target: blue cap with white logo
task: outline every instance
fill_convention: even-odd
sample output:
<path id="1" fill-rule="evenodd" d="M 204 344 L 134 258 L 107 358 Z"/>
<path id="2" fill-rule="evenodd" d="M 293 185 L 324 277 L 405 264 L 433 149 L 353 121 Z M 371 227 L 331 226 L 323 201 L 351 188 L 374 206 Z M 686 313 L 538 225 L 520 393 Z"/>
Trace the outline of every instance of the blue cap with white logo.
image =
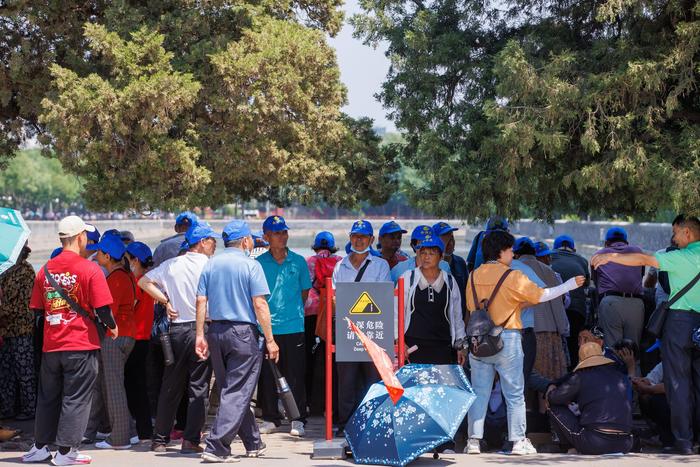
<path id="1" fill-rule="evenodd" d="M 429 236 L 424 240 L 419 243 L 416 247 L 417 250 L 424 248 L 428 248 L 435 247 L 439 248 L 441 252 L 444 252 L 445 247 L 443 241 L 436 235 L 432 235 L 434 236 Z"/>
<path id="2" fill-rule="evenodd" d="M 498 230 L 509 231 L 509 225 L 508 220 L 500 216 L 496 215 L 489 218 L 486 223 L 485 230 L 491 231 L 492 230 Z"/>
<path id="3" fill-rule="evenodd" d="M 186 224 L 190 226 L 196 224 L 199 220 L 197 215 L 190 211 L 184 211 L 179 214 L 176 218 L 175 223 L 177 226 Z"/>
<path id="4" fill-rule="evenodd" d="M 352 226 L 350 231 L 350 235 L 356 234 L 360 235 L 364 235 L 373 236 L 373 229 L 372 225 L 369 221 L 365 220 L 357 220 Z"/>
<path id="5" fill-rule="evenodd" d="M 536 257 L 542 257 L 547 256 L 552 254 L 552 251 L 550 250 L 548 245 L 544 242 L 535 242 L 535 249 L 536 253 L 535 254 Z"/>
<path id="6" fill-rule="evenodd" d="M 290 230 L 285 220 L 282 216 L 270 216 L 266 218 L 262 226 L 263 232 L 274 231 L 272 232 Z"/>
<path id="7" fill-rule="evenodd" d="M 448 224 L 449 223 L 443 222 L 438 222 L 431 227 L 436 235 L 441 236 L 447 234 L 447 233 L 459 230 L 457 227 L 453 227 Z"/>
<path id="8" fill-rule="evenodd" d="M 609 242 L 614 241 L 618 241 L 627 242 L 628 237 L 625 229 L 621 227 L 612 227 L 607 231 L 606 236 L 606 241 Z"/>
<path id="9" fill-rule="evenodd" d="M 415 240 L 422 241 L 426 239 L 426 236 L 433 236 L 434 233 L 431 227 L 427 225 L 420 225 L 415 227 L 411 234 L 411 240 Z"/>
<path id="10" fill-rule="evenodd" d="M 152 256 L 152 252 L 150 248 L 146 244 L 142 242 L 131 242 L 126 248 L 126 252 L 135 257 L 142 263 L 146 263 Z"/>
<path id="11" fill-rule="evenodd" d="M 104 253 L 109 254 L 110 257 L 116 260 L 120 260 L 123 256 L 126 251 L 126 248 L 121 240 L 120 236 L 112 234 L 105 234 L 97 245 L 95 245 L 97 250 L 101 251 Z"/>
<path id="12" fill-rule="evenodd" d="M 202 240 L 209 238 L 220 238 L 221 236 L 215 232 L 209 224 L 205 222 L 199 222 L 192 225 L 187 231 L 185 235 L 185 240 L 188 247 L 192 247 Z"/>
<path id="13" fill-rule="evenodd" d="M 573 249 L 575 249 L 575 244 L 574 240 L 571 236 L 567 235 L 561 235 L 554 239 L 554 249 L 558 249 L 563 247 L 564 243 L 568 243 L 568 246 Z"/>
<path id="14" fill-rule="evenodd" d="M 513 251 L 517 253 L 525 246 L 529 246 L 534 250 L 536 251 L 536 247 L 534 242 L 528 237 L 519 237 L 515 242 L 513 247 Z"/>
<path id="15" fill-rule="evenodd" d="M 332 233 L 327 231 L 321 231 L 316 235 L 312 249 L 317 249 L 326 248 L 331 249 L 335 248 L 335 241 L 334 237 Z"/>
<path id="16" fill-rule="evenodd" d="M 399 224 L 394 221 L 390 221 L 385 223 L 384 223 L 380 229 L 379 234 L 380 237 L 389 234 L 398 232 L 403 233 L 407 233 L 407 230 L 402 229 Z"/>
<path id="17" fill-rule="evenodd" d="M 243 220 L 235 219 L 228 223 L 224 228 L 222 233 L 222 237 L 225 242 L 237 240 L 248 236 L 252 236 L 250 228 L 247 222 Z"/>

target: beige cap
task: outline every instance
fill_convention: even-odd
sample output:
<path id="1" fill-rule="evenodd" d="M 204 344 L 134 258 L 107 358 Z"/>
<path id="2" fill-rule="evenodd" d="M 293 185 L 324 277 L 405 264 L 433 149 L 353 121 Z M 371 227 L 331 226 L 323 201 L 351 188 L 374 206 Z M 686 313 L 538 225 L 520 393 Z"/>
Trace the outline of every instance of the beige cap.
<path id="1" fill-rule="evenodd" d="M 59 238 L 69 238 L 79 234 L 84 231 L 95 232 L 95 227 L 87 224 L 78 216 L 71 215 L 63 218 L 59 223 L 58 228 L 58 232 Z"/>
<path id="2" fill-rule="evenodd" d="M 580 363 L 575 367 L 574 371 L 577 371 L 586 368 L 614 363 L 614 361 L 608 358 L 604 357 L 603 351 L 601 346 L 594 342 L 589 342 L 582 345 L 579 349 L 579 357 Z"/>

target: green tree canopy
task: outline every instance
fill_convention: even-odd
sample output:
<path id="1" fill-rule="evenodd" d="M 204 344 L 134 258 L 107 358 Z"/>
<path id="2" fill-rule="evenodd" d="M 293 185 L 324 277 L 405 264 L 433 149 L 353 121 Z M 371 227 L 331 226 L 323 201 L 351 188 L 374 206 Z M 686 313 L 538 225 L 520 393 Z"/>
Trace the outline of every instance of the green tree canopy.
<path id="1" fill-rule="evenodd" d="M 581 212 L 628 215 L 649 215 L 662 208 L 700 214 L 700 190 L 697 183 L 699 173 L 700 102 L 697 61 L 700 44 L 700 2 L 683 0 L 503 0 L 497 1 L 465 0 L 406 1 L 400 0 L 362 0 L 365 13 L 352 18 L 357 34 L 369 42 L 387 41 L 392 65 L 379 97 L 392 112 L 398 127 L 406 130 L 402 161 L 416 170 L 419 180 L 410 191 L 412 199 L 427 210 L 474 219 L 496 211 L 512 216 L 520 216 L 522 208 L 549 219 L 558 212 Z"/>
<path id="2" fill-rule="evenodd" d="M 339 0 L 206 1 L 178 0 L 90 2 L 46 1 L 17 1 L 8 6 L 0 28 L 9 46 L 0 50 L 0 129 L 7 129 L 0 142 L 0 162 L 23 138 L 36 133 L 67 169 L 84 179 L 86 204 L 95 209 L 175 208 L 187 205 L 221 205 L 237 197 L 308 202 L 324 200 L 347 205 L 372 197 L 378 202 L 388 197 L 394 183 L 392 173 L 379 171 L 373 178 L 374 190 L 364 194 L 359 183 L 347 183 L 340 193 L 338 180 L 363 163 L 371 169 L 396 154 L 386 150 L 369 163 L 364 162 L 378 146 L 368 133 L 356 129 L 366 123 L 343 116 L 339 109 L 347 102 L 334 54 L 324 38 L 338 32 L 343 21 Z"/>

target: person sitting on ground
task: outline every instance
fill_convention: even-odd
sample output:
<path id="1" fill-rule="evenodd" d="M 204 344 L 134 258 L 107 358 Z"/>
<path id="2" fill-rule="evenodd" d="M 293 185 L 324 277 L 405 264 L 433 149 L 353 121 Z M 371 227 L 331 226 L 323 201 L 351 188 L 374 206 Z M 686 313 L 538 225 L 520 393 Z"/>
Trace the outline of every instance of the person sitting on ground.
<path id="1" fill-rule="evenodd" d="M 563 444 L 574 447 L 570 452 L 594 455 L 629 452 L 632 447 L 632 410 L 627 394 L 626 379 L 613 366 L 614 362 L 604 356 L 601 348 L 596 343 L 587 342 L 579 350 L 579 362 L 572 375 L 558 386 L 550 386 L 546 398 L 549 407 L 548 411 L 552 428 Z"/>
<path id="2" fill-rule="evenodd" d="M 642 415 L 645 419 L 653 425 L 665 452 L 670 451 L 674 449 L 675 439 L 671 431 L 670 410 L 666 397 L 666 393 L 663 378 L 663 363 L 659 362 L 645 377 L 636 377 L 632 379 L 632 384 L 634 389 L 638 395 L 639 404 Z"/>

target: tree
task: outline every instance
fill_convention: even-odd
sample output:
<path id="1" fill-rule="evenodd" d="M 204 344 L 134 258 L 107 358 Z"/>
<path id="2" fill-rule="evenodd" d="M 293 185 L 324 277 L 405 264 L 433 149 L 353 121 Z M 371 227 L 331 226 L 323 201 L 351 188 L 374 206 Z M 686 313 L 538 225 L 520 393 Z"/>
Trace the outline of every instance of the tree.
<path id="1" fill-rule="evenodd" d="M 265 2 L 166 0 L 141 2 L 123 1 L 107 2 L 15 2 L 1 28 L 16 46 L 0 53 L 0 63 L 19 62 L 19 72 L 5 66 L 0 77 L 0 87 L 8 97 L 2 104 L 2 121 L 22 128 L 10 134 L 5 146 L 11 147 L 30 129 L 38 133 L 67 169 L 83 178 L 87 203 L 95 209 L 152 208 L 175 208 L 195 204 L 220 205 L 233 199 L 333 199 L 336 203 L 353 204 L 364 197 L 355 185 L 339 194 L 336 174 L 347 170 L 367 155 L 353 152 L 338 158 L 337 147 L 352 149 L 347 140 L 356 138 L 350 121 L 339 113 L 346 97 L 333 52 L 325 42 L 325 34 L 337 34 L 343 19 L 338 0 L 276 0 Z M 33 82 L 31 89 L 44 99 L 20 100 L 26 89 L 25 81 Z M 391 186 L 391 174 L 383 173 L 375 182 Z M 70 27 L 55 26 L 64 15 Z M 28 80 L 28 69 L 36 71 Z M 31 41 L 20 40 L 24 33 Z"/>
<path id="2" fill-rule="evenodd" d="M 455 213 L 466 218 L 482 218 L 495 211 L 517 217 L 525 208 L 548 220 L 558 212 L 583 212 L 646 216 L 663 207 L 696 214 L 700 213 L 700 190 L 696 183 L 700 170 L 698 147 L 700 104 L 695 65 L 700 45 L 700 8 L 697 1 L 613 0 L 517 0 L 501 1 L 437 0 L 432 2 L 363 0 L 364 14 L 353 18 L 357 34 L 369 42 L 388 40 L 392 66 L 379 98 L 392 110 L 398 127 L 406 130 L 402 161 L 416 170 L 421 180 L 410 189 L 411 198 L 424 208 L 443 214 Z"/>
<path id="3" fill-rule="evenodd" d="M 22 211 L 29 209 L 35 210 L 40 207 L 48 206 L 57 198 L 64 203 L 72 203 L 80 200 L 81 182 L 75 176 L 65 173 L 57 159 L 43 157 L 38 149 L 20 151 L 8 164 L 7 168 L 0 173 L 0 192 L 4 196 L 11 196 L 12 200 L 8 200 L 8 204 Z"/>

